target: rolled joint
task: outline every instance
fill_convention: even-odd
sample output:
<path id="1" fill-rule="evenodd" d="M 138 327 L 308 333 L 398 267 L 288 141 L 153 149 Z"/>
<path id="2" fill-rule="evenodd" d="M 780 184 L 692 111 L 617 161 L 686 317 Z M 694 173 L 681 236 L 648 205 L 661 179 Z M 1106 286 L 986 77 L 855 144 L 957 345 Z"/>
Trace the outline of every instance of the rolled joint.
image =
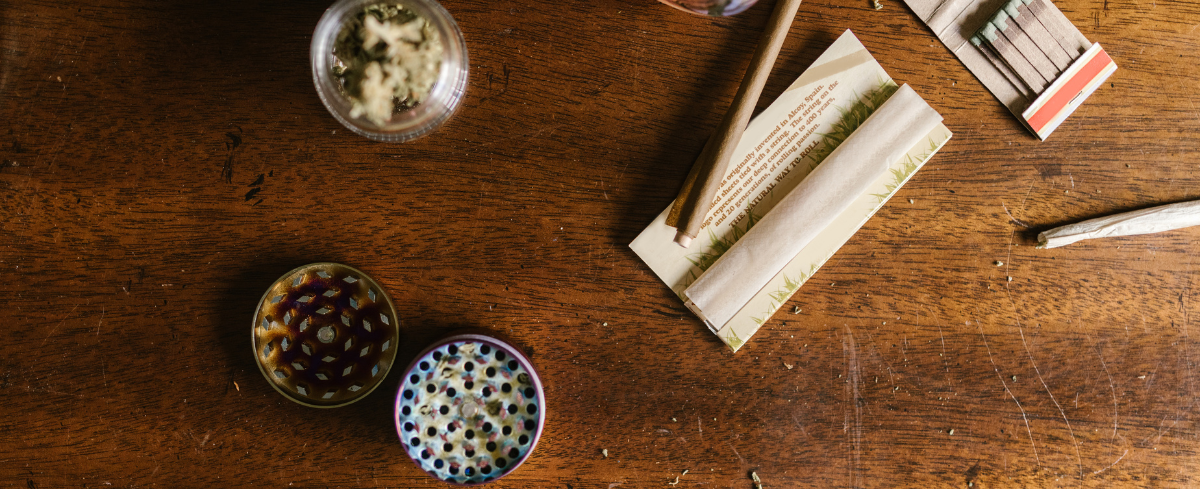
<path id="1" fill-rule="evenodd" d="M 675 243 L 684 248 L 689 248 L 690 244 L 694 238 L 692 236 L 688 236 L 684 231 L 677 231 L 674 241 Z"/>

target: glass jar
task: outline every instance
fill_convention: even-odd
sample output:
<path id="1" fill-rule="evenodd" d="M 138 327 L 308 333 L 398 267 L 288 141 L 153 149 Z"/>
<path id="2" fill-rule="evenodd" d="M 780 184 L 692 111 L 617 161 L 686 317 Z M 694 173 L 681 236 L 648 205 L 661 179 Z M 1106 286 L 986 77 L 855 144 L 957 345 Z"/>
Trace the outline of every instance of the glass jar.
<path id="1" fill-rule="evenodd" d="M 339 0 L 327 10 L 318 23 L 312 39 L 310 56 L 314 83 L 321 100 L 332 115 L 351 131 L 377 141 L 402 142 L 423 136 L 435 130 L 445 123 L 462 103 L 468 78 L 469 64 L 465 42 L 459 27 L 448 12 L 434 0 Z M 441 63 L 438 75 L 426 100 L 409 109 L 394 112 L 390 120 L 381 126 L 363 116 L 351 117 L 352 103 L 341 81 L 332 71 L 339 61 L 334 51 L 337 38 L 344 25 L 365 8 L 381 4 L 401 6 L 424 18 L 438 32 L 443 48 Z"/>
<path id="2" fill-rule="evenodd" d="M 684 11 L 697 14 L 713 16 L 731 16 L 742 12 L 754 5 L 757 0 L 659 0 L 663 3 Z"/>

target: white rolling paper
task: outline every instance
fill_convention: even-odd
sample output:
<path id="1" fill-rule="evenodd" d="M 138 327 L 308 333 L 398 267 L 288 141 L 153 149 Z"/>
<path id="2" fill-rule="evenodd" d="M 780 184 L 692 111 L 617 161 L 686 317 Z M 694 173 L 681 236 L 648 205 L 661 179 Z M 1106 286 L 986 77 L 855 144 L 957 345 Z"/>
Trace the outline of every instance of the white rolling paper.
<path id="1" fill-rule="evenodd" d="M 1190 201 L 1117 214 L 1093 219 L 1052 229 L 1039 234 L 1039 248 L 1053 248 L 1067 245 L 1081 240 L 1108 237 L 1149 234 L 1200 225 L 1200 201 Z"/>
<path id="2" fill-rule="evenodd" d="M 706 320 L 715 325 L 722 325 L 735 315 L 777 273 L 875 181 L 888 167 L 940 124 L 942 117 L 905 83 L 811 173 L 684 291 L 684 295 Z"/>

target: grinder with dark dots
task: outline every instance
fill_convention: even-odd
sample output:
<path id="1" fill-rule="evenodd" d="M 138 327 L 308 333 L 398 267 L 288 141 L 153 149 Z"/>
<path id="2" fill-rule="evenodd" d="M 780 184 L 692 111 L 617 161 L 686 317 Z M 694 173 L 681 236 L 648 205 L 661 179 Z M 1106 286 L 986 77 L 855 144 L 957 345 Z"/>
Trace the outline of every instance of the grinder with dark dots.
<path id="1" fill-rule="evenodd" d="M 405 372 L 395 403 L 395 426 L 408 454 L 420 468 L 439 480 L 465 485 L 483 484 L 509 474 L 525 461 L 538 442 L 545 418 L 545 401 L 542 384 L 527 357 L 511 345 L 495 338 L 476 334 L 462 334 L 443 339 L 419 354 Z"/>

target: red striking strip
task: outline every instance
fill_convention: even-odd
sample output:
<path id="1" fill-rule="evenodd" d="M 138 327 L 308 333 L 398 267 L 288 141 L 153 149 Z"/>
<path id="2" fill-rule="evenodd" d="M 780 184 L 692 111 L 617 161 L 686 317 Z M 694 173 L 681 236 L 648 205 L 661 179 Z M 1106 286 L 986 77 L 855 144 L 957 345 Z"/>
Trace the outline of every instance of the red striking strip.
<path id="1" fill-rule="evenodd" d="M 1112 61 L 1104 50 L 1100 50 L 1080 71 L 1059 89 L 1041 109 L 1028 119 L 1030 126 L 1038 133 L 1090 82 Z"/>

